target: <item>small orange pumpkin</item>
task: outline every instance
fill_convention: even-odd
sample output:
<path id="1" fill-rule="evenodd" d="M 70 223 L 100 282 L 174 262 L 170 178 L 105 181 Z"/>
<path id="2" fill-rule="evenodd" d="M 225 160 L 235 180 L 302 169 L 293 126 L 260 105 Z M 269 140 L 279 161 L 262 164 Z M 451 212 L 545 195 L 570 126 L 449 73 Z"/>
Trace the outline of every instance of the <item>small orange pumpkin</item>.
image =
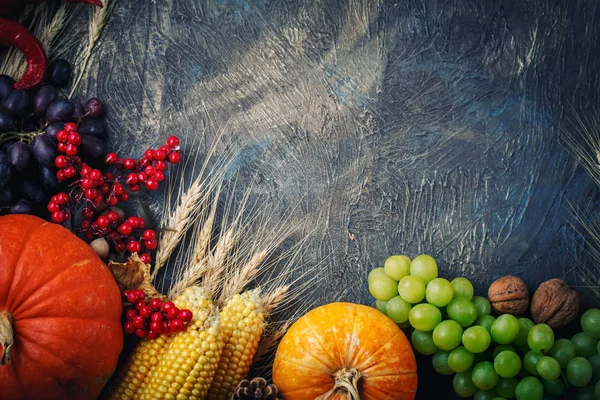
<path id="1" fill-rule="evenodd" d="M 273 367 L 273 382 L 280 390 L 286 400 L 334 400 L 382 400 L 386 399 L 411 400 L 415 398 L 417 387 L 416 360 L 411 345 L 404 334 L 393 321 L 372 307 L 349 303 L 332 303 L 312 310 L 295 322 L 290 328 L 279 344 Z"/>
<path id="2" fill-rule="evenodd" d="M 13 400 L 22 399 L 96 399 L 116 367 L 119 354 L 123 346 L 123 333 L 120 321 L 122 306 L 120 292 L 109 270 L 88 245 L 62 226 L 50 223 L 36 217 L 24 215 L 0 216 L 0 398 Z"/>

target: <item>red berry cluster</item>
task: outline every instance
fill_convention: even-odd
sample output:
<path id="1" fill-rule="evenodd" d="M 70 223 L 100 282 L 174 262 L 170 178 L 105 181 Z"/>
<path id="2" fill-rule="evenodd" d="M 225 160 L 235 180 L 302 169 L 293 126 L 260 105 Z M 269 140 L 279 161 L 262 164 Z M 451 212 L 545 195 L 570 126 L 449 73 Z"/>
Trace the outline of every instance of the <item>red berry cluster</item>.
<path id="1" fill-rule="evenodd" d="M 150 255 L 146 252 L 155 250 L 157 246 L 156 233 L 152 229 L 145 229 L 143 218 L 135 217 L 126 218 L 107 208 L 129 200 L 130 193 L 139 191 L 142 185 L 149 190 L 156 190 L 160 182 L 164 180 L 168 163 L 175 164 L 180 163 L 179 139 L 175 136 L 169 137 L 166 144 L 155 150 L 149 148 L 141 159 L 121 158 L 116 153 L 108 153 L 105 158 L 105 164 L 114 167 L 115 171 L 105 173 L 86 164 L 78 155 L 78 148 L 81 143 L 81 137 L 77 131 L 77 125 L 70 121 L 57 134 L 59 155 L 55 158 L 55 164 L 58 168 L 57 177 L 60 182 L 70 181 L 69 194 L 62 192 L 52 197 L 47 207 L 55 223 L 65 223 L 73 216 L 75 205 L 84 203 L 79 232 L 88 243 L 101 237 L 107 240 L 112 249 L 120 254 L 126 251 L 133 253 L 147 251 L 139 256 L 144 262 L 150 263 Z"/>
<path id="2" fill-rule="evenodd" d="M 175 333 L 183 331 L 187 322 L 191 321 L 193 315 L 190 310 L 177 308 L 173 302 L 168 301 L 164 302 L 158 298 L 154 298 L 148 302 L 145 301 L 145 293 L 141 290 L 124 290 L 124 296 L 125 300 L 135 306 L 127 310 L 125 314 L 126 321 L 124 325 L 124 331 L 128 334 L 134 334 L 139 337 L 147 337 L 150 339 L 155 339 L 161 334 Z"/>

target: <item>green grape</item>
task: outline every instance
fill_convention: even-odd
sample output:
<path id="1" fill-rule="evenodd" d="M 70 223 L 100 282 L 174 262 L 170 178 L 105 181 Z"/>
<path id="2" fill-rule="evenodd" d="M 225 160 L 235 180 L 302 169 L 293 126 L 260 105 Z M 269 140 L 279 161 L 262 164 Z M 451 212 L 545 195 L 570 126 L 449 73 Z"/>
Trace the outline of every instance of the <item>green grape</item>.
<path id="1" fill-rule="evenodd" d="M 566 368 L 568 362 L 576 356 L 576 351 L 575 346 L 570 340 L 566 339 L 558 339 L 554 344 L 550 350 L 549 355 L 556 359 L 561 367 L 562 368 Z"/>
<path id="2" fill-rule="evenodd" d="M 592 375 L 592 367 L 590 362 L 586 359 L 582 357 L 574 357 L 568 364 L 566 369 L 568 382 L 574 386 L 581 387 L 586 386 L 591 381 Z"/>
<path id="3" fill-rule="evenodd" d="M 544 393 L 543 386 L 539 379 L 535 377 L 530 376 L 522 379 L 518 384 L 515 390 L 516 398 L 518 400 L 542 400 Z"/>
<path id="4" fill-rule="evenodd" d="M 414 330 L 411 336 L 411 342 L 415 350 L 419 353 L 425 355 L 431 355 L 439 350 L 433 341 L 432 332 L 425 332 L 417 330 Z"/>
<path id="5" fill-rule="evenodd" d="M 495 317 L 494 317 L 490 315 L 483 315 L 476 318 L 475 325 L 476 325 L 484 327 L 488 332 L 491 332 L 491 325 L 492 327 L 494 320 L 495 322 Z"/>
<path id="6" fill-rule="evenodd" d="M 402 323 L 398 324 L 397 325 L 402 329 L 410 328 L 411 326 L 409 321 L 408 320 Z"/>
<path id="7" fill-rule="evenodd" d="M 523 367 L 524 365 L 526 371 L 535 376 L 539 376 L 539 374 L 537 370 L 537 364 L 538 360 L 542 357 L 542 354 L 533 351 L 529 351 L 524 355 L 523 360 Z"/>
<path id="8" fill-rule="evenodd" d="M 515 391 L 519 381 L 515 378 L 504 378 L 500 377 L 496 389 L 499 395 L 507 399 L 515 397 Z"/>
<path id="9" fill-rule="evenodd" d="M 401 279 L 398 285 L 398 290 L 401 297 L 406 301 L 413 304 L 418 303 L 424 299 L 426 290 L 425 284 L 421 278 L 417 276 L 408 275 Z"/>
<path id="10" fill-rule="evenodd" d="M 484 390 L 486 391 L 481 390 L 476 393 L 473 398 L 473 400 L 492 400 L 498 397 L 498 394 L 496 390 L 492 389 L 490 390 Z"/>
<path id="11" fill-rule="evenodd" d="M 489 352 L 487 351 L 483 351 L 485 352 L 475 353 L 474 356 L 474 364 L 476 364 L 483 361 L 493 361 L 493 360 Z"/>
<path id="12" fill-rule="evenodd" d="M 517 353 L 507 350 L 501 352 L 495 357 L 494 362 L 494 366 L 495 370 L 499 376 L 506 378 L 511 378 L 517 376 L 521 369 L 522 365 L 521 359 Z"/>
<path id="13" fill-rule="evenodd" d="M 462 341 L 465 348 L 469 351 L 473 353 L 480 353 L 486 350 L 489 346 L 491 342 L 491 337 L 487 330 L 480 326 L 472 326 L 465 330 L 462 337 Z"/>
<path id="14" fill-rule="evenodd" d="M 408 316 L 412 306 L 401 298 L 400 296 L 395 296 L 388 301 L 386 305 L 386 315 L 396 323 L 402 323 L 408 320 Z"/>
<path id="15" fill-rule="evenodd" d="M 451 369 L 455 372 L 463 372 L 469 369 L 472 365 L 474 361 L 474 355 L 462 346 L 460 346 L 450 352 L 448 359 L 448 364 Z"/>
<path id="16" fill-rule="evenodd" d="M 596 339 L 600 339 L 600 309 L 589 309 L 583 313 L 580 320 L 583 331 L 584 332 Z"/>
<path id="17" fill-rule="evenodd" d="M 431 304 L 437 307 L 444 307 L 451 301 L 453 296 L 453 292 L 452 287 L 449 281 L 443 278 L 435 278 L 428 283 L 426 289 L 426 300 Z"/>
<path id="18" fill-rule="evenodd" d="M 471 369 L 456 374 L 453 379 L 453 387 L 455 392 L 459 397 L 464 398 L 468 398 L 473 396 L 478 390 L 478 389 L 474 384 L 471 377 L 472 373 Z"/>
<path id="19" fill-rule="evenodd" d="M 600 381 L 596 383 L 594 387 L 594 391 L 595 393 L 596 399 L 600 399 Z"/>
<path id="20" fill-rule="evenodd" d="M 415 329 L 423 331 L 432 331 L 441 321 L 442 316 L 440 311 L 436 307 L 429 304 L 418 304 L 411 309 L 409 313 L 409 319 L 410 323 Z"/>
<path id="21" fill-rule="evenodd" d="M 386 314 L 386 309 L 387 301 L 384 301 L 376 300 L 375 304 L 375 308 L 381 312 L 381 313 Z"/>
<path id="22" fill-rule="evenodd" d="M 529 331 L 527 339 L 527 343 L 530 349 L 535 352 L 539 352 L 546 351 L 550 350 L 554 342 L 554 333 L 551 327 L 546 324 L 538 324 L 533 327 Z"/>
<path id="23" fill-rule="evenodd" d="M 588 358 L 588 360 L 591 364 L 593 373 L 592 378 L 594 383 L 598 382 L 600 379 L 600 354 L 596 354 Z"/>
<path id="24" fill-rule="evenodd" d="M 438 267 L 436 262 L 431 256 L 423 254 L 416 257 L 412 260 L 410 267 L 410 274 L 421 277 L 426 286 L 431 280 L 432 280 L 438 277 Z"/>
<path id="25" fill-rule="evenodd" d="M 379 276 L 387 276 L 383 267 L 379 267 L 371 270 L 368 275 L 367 281 L 370 282 L 374 277 Z"/>
<path id="26" fill-rule="evenodd" d="M 409 257 L 405 255 L 392 255 L 385 260 L 384 267 L 385 273 L 390 277 L 397 281 L 399 281 L 404 277 L 410 274 L 410 267 L 411 261 Z"/>
<path id="27" fill-rule="evenodd" d="M 494 368 L 494 364 L 488 361 L 483 361 L 475 365 L 472 372 L 472 381 L 479 389 L 484 390 L 489 390 L 495 387 L 499 380 L 499 376 L 496 372 Z"/>
<path id="28" fill-rule="evenodd" d="M 488 299 L 482 296 L 474 296 L 471 300 L 474 305 L 475 305 L 477 312 L 478 317 L 484 315 L 489 315 L 491 312 L 491 305 Z"/>
<path id="29" fill-rule="evenodd" d="M 587 386 L 578 390 L 576 396 L 575 400 L 595 400 L 598 398 L 596 398 L 594 386 Z"/>
<path id="30" fill-rule="evenodd" d="M 379 275 L 372 278 L 369 282 L 369 291 L 372 296 L 377 300 L 383 301 L 387 301 L 393 297 L 398 295 L 398 283 L 394 280 L 386 275 Z"/>
<path id="31" fill-rule="evenodd" d="M 454 292 L 454 298 L 467 298 L 465 299 L 470 300 L 473 298 L 474 290 L 472 283 L 467 279 L 463 277 L 458 277 L 450 281 Z"/>
<path id="32" fill-rule="evenodd" d="M 517 353 L 517 350 L 511 345 L 499 345 L 494 348 L 492 358 L 496 358 L 498 354 L 504 351 L 511 351 L 515 353 Z"/>
<path id="33" fill-rule="evenodd" d="M 519 333 L 519 323 L 516 317 L 512 315 L 508 314 L 503 314 L 496 319 L 492 325 L 491 330 L 491 336 L 494 341 L 499 344 L 507 344 L 513 342 L 517 337 Z"/>
<path id="34" fill-rule="evenodd" d="M 444 375 L 450 375 L 455 372 L 448 366 L 449 351 L 439 350 L 433 355 L 432 359 L 432 363 L 434 368 L 439 374 Z"/>
<path id="35" fill-rule="evenodd" d="M 553 380 L 559 377 L 561 372 L 561 368 L 557 360 L 551 357 L 547 356 L 543 356 L 538 360 L 536 364 L 536 368 L 540 377 L 547 380 Z"/>
<path id="36" fill-rule="evenodd" d="M 581 357 L 589 357 L 597 353 L 597 348 L 598 340 L 586 333 L 580 332 L 572 337 L 571 340 L 575 347 L 576 356 Z"/>
<path id="37" fill-rule="evenodd" d="M 563 394 L 564 394 L 566 388 L 564 383 L 562 379 L 557 379 L 553 380 L 543 380 L 542 382 L 545 392 L 551 395 L 555 396 L 559 396 Z"/>
<path id="38" fill-rule="evenodd" d="M 531 319 L 522 317 L 524 318 L 518 318 L 519 326 L 519 333 L 513 343 L 517 346 L 522 347 L 527 346 L 527 339 L 529 331 L 535 324 Z"/>
<path id="39" fill-rule="evenodd" d="M 461 342 L 463 331 L 462 327 L 456 322 L 451 320 L 446 320 L 439 323 L 435 328 L 433 332 L 433 340 L 437 347 L 443 350 L 450 351 L 457 347 Z"/>
<path id="40" fill-rule="evenodd" d="M 597 353 L 600 354 L 600 340 L 597 345 Z"/>
<path id="41" fill-rule="evenodd" d="M 447 305 L 446 310 L 448 315 L 450 319 L 454 320 L 459 323 L 463 327 L 467 327 L 473 324 L 477 317 L 477 311 L 473 303 L 469 300 L 465 298 L 455 298 Z"/>

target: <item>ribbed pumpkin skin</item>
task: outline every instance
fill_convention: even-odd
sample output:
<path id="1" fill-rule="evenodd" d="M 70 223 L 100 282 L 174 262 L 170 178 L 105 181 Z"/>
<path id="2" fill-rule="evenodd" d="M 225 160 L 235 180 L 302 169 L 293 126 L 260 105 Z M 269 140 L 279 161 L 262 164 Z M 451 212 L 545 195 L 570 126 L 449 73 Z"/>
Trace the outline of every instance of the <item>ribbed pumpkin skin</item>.
<path id="1" fill-rule="evenodd" d="M 122 311 L 120 292 L 110 272 L 88 245 L 62 226 L 49 223 L 36 217 L 23 215 L 0 216 L 0 311 L 7 311 L 12 314 L 14 321 L 15 344 L 12 349 L 12 362 L 0 367 L 0 399 L 96 399 L 115 368 L 123 345 L 123 333 L 120 320 Z"/>
<path id="2" fill-rule="evenodd" d="M 273 367 L 273 382 L 281 391 L 286 400 L 314 400 L 325 394 L 333 388 L 334 382 L 332 376 L 335 372 L 344 368 L 354 368 L 361 373 L 358 387 L 362 400 L 411 400 L 415 398 L 417 386 L 416 361 L 409 341 L 397 325 L 374 308 L 350 303 L 332 303 L 312 310 L 293 324 L 279 344 Z M 332 398 L 342 400 L 347 398 L 345 394 L 337 394 Z"/>

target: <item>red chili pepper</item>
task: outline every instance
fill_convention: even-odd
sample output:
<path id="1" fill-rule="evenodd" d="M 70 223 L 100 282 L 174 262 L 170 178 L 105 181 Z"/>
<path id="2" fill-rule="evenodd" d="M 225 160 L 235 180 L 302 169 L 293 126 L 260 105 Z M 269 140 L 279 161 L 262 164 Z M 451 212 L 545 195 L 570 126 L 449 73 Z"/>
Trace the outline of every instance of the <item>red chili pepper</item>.
<path id="1" fill-rule="evenodd" d="M 27 63 L 27 69 L 22 78 L 15 83 L 14 89 L 29 89 L 36 86 L 42 82 L 47 66 L 47 57 L 41 42 L 30 32 L 22 25 L 10 19 L 0 18 L 0 45 L 12 46 L 17 48 L 22 51 L 25 56 Z"/>

